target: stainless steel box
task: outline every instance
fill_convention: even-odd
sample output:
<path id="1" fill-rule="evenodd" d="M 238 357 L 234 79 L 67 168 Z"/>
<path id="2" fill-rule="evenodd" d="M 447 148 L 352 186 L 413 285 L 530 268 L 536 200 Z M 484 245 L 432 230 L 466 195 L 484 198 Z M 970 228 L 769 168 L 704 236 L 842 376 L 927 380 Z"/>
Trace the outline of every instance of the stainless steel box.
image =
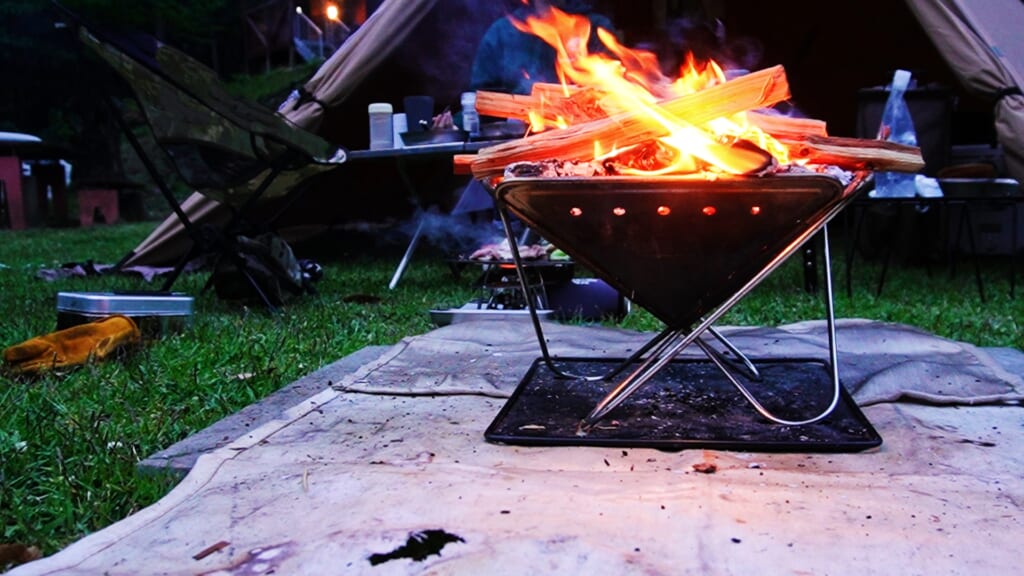
<path id="1" fill-rule="evenodd" d="M 102 292 L 58 292 L 57 297 L 57 328 L 62 329 L 100 319 L 115 314 L 122 314 L 132 318 L 139 327 L 144 337 L 151 338 L 183 331 L 192 326 L 194 297 L 178 293 Z"/>

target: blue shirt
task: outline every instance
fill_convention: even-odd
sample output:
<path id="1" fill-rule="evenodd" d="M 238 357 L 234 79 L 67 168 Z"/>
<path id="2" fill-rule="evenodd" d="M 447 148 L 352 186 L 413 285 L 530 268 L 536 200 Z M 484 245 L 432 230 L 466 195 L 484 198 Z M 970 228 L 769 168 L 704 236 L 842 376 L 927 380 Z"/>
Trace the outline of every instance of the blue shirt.
<path id="1" fill-rule="evenodd" d="M 555 83 L 559 81 L 556 71 L 556 54 L 554 49 L 539 37 L 517 30 L 508 17 L 495 21 L 487 30 L 478 47 L 471 72 L 470 89 L 517 94 L 529 94 L 535 82 Z M 591 35 L 588 46 L 591 52 L 601 52 L 605 51 L 596 34 L 597 27 L 603 28 L 615 34 L 615 30 L 610 19 L 598 13 L 590 12 L 585 14 L 592 23 Z M 523 7 L 516 10 L 510 17 L 523 22 L 533 11 L 529 7 Z"/>

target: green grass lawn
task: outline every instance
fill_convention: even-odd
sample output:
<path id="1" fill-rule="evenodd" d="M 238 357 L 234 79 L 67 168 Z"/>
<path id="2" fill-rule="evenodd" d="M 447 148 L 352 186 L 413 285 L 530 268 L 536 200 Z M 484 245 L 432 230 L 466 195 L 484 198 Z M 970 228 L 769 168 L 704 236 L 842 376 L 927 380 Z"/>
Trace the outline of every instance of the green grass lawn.
<path id="1" fill-rule="evenodd" d="M 434 307 L 459 306 L 479 294 L 472 273 L 455 278 L 441 253 L 422 245 L 395 291 L 386 288 L 405 247 L 368 248 L 369 243 L 335 242 L 319 260 L 326 270 L 317 295 L 299 297 L 276 314 L 217 299 L 213 292 L 201 292 L 206 273 L 183 275 L 174 288 L 196 296 L 193 328 L 148 343 L 132 356 L 33 379 L 0 378 L 0 542 L 36 545 L 47 555 L 158 500 L 177 482 L 176 477 L 136 474 L 137 462 L 317 369 L 369 345 L 387 345 L 434 328 L 427 311 Z M 982 303 L 966 262 L 952 278 L 946 268 L 935 263 L 928 269 L 894 262 L 881 297 L 873 295 L 879 263 L 858 260 L 852 296 L 847 295 L 842 281 L 845 268 L 842 245 L 834 245 L 835 315 L 911 324 L 940 336 L 984 346 L 1024 347 L 1021 325 L 1024 296 L 1010 299 L 1006 258 L 981 260 L 988 299 Z M 114 263 L 150 232 L 153 222 L 91 228 L 43 229 L 0 233 L 0 346 L 6 347 L 56 329 L 55 295 L 59 290 L 88 291 L 156 287 L 130 276 L 100 276 L 43 281 L 36 272 L 70 262 Z M 804 291 L 801 259 L 793 258 L 757 287 L 721 320 L 720 325 L 774 325 L 825 317 L 821 297 Z M 660 330 L 660 322 L 636 308 L 619 326 L 641 330 Z"/>

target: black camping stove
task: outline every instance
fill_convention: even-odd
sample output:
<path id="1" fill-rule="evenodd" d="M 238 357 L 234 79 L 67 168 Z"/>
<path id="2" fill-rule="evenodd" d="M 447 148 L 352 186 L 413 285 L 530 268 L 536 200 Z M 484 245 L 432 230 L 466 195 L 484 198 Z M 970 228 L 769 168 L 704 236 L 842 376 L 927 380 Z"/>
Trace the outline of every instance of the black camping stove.
<path id="1" fill-rule="evenodd" d="M 506 231 L 523 294 L 532 291 L 512 233 L 510 213 L 666 325 L 665 329 L 629 357 L 620 359 L 556 359 L 550 355 L 533 299 L 526 299 L 542 353 L 485 434 L 489 441 L 528 444 L 651 446 L 667 448 L 706 447 L 746 450 L 853 451 L 880 445 L 881 439 L 840 384 L 838 372 L 827 223 L 857 195 L 866 174 L 859 174 L 845 187 L 836 177 L 814 174 L 781 174 L 768 177 L 690 177 L 508 178 L 489 188 Z M 752 362 L 713 326 L 735 304 L 819 231 L 824 238 L 825 290 L 830 352 L 828 360 L 797 358 Z M 686 362 L 675 358 L 692 343 L 699 347 L 707 359 Z"/>

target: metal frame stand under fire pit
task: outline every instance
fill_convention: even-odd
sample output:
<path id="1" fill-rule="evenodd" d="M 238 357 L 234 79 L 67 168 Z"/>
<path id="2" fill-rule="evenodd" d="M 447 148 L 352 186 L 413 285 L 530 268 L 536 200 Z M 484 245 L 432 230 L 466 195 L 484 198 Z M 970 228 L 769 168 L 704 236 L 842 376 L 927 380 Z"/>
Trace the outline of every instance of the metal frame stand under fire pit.
<path id="1" fill-rule="evenodd" d="M 717 307 L 702 317 L 693 329 L 670 327 L 659 333 L 626 359 L 616 363 L 604 373 L 595 375 L 595 368 L 584 363 L 589 359 L 579 359 L 590 374 L 573 374 L 558 366 L 549 352 L 538 312 L 529 297 L 529 311 L 542 356 L 536 363 L 542 363 L 554 378 L 573 379 L 582 382 L 610 381 L 632 366 L 631 371 L 621 380 L 578 422 L 576 437 L 584 438 L 612 411 L 658 374 L 674 363 L 678 355 L 691 344 L 696 344 L 717 369 L 755 410 L 763 418 L 780 427 L 802 427 L 820 422 L 834 412 L 842 400 L 852 403 L 842 387 L 839 376 L 830 250 L 827 224 L 848 202 L 842 202 L 835 205 L 819 224 L 808 228 L 773 258 L 752 278 Z M 826 407 L 812 417 L 784 417 L 767 408 L 741 379 L 751 382 L 762 382 L 762 374 L 754 363 L 714 327 L 715 323 L 740 300 L 820 230 L 822 234 L 825 288 L 823 297 L 826 312 L 829 358 L 827 367 L 831 385 L 831 397 Z M 527 295 L 530 290 L 511 224 L 508 207 L 498 195 L 495 204 L 506 233 L 522 291 Z M 853 418 L 866 435 L 866 439 L 856 439 L 853 450 L 880 444 L 881 440 L 853 404 Z M 852 198 L 865 176 L 860 173 L 847 187 L 843 195 Z M 727 352 L 715 348 L 703 337 L 707 333 L 723 346 Z M 562 359 L 562 365 L 573 364 Z"/>

